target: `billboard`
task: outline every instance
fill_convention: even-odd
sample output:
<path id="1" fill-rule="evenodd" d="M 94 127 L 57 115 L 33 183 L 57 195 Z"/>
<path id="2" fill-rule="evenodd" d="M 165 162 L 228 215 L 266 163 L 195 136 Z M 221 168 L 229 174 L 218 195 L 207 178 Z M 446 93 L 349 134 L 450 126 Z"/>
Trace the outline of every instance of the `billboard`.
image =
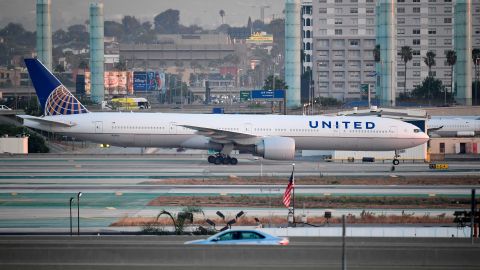
<path id="1" fill-rule="evenodd" d="M 146 91 L 165 90 L 165 74 L 153 71 L 135 71 L 133 74 L 133 90 L 135 91 L 148 92 Z"/>

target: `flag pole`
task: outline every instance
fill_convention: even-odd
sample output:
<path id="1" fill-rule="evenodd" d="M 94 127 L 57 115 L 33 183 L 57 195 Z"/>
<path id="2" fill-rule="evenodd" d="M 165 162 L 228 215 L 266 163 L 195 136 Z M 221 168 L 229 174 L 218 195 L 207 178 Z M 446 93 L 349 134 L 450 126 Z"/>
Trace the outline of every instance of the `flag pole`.
<path id="1" fill-rule="evenodd" d="M 295 168 L 295 163 L 292 163 L 293 168 L 292 173 L 293 188 L 292 193 L 292 205 L 293 209 L 292 214 L 293 212 L 293 221 L 294 227 L 296 223 L 295 218 L 295 178 L 294 174 Z"/>

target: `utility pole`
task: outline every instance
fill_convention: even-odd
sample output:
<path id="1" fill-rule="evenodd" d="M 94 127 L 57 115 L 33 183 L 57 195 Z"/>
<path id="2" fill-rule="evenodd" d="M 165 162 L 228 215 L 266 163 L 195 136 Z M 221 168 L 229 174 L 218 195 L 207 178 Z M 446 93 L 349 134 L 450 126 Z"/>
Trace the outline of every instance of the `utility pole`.
<path id="1" fill-rule="evenodd" d="M 472 245 L 474 242 L 474 236 L 476 211 L 476 191 L 477 190 L 473 189 L 471 191 L 471 210 L 470 214 L 471 228 L 470 236 Z"/>
<path id="2" fill-rule="evenodd" d="M 342 215 L 342 270 L 346 270 L 347 269 L 346 260 L 346 219 L 345 215 Z"/>

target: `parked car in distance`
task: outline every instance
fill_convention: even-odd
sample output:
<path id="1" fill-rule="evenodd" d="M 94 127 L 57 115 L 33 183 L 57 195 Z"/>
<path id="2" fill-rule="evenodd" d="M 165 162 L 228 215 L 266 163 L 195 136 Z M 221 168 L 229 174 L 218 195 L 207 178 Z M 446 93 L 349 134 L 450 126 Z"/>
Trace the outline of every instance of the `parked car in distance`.
<path id="1" fill-rule="evenodd" d="M 289 239 L 281 237 L 273 236 L 263 232 L 255 230 L 227 230 L 218 233 L 206 239 L 194 240 L 185 242 L 185 244 L 219 245 L 289 245 Z"/>
<path id="2" fill-rule="evenodd" d="M 0 110 L 12 110 L 12 109 L 5 105 L 0 105 Z"/>

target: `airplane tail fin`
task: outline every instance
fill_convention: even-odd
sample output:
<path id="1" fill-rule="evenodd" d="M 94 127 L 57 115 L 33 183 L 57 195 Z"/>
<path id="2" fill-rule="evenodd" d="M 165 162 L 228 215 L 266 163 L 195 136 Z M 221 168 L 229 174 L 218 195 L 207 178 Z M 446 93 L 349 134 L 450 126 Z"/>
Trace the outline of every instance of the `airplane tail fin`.
<path id="1" fill-rule="evenodd" d="M 37 59 L 25 59 L 25 63 L 27 68 L 38 98 L 45 116 L 58 115 L 67 115 L 88 113 L 88 111 L 71 93 L 41 62 Z"/>

